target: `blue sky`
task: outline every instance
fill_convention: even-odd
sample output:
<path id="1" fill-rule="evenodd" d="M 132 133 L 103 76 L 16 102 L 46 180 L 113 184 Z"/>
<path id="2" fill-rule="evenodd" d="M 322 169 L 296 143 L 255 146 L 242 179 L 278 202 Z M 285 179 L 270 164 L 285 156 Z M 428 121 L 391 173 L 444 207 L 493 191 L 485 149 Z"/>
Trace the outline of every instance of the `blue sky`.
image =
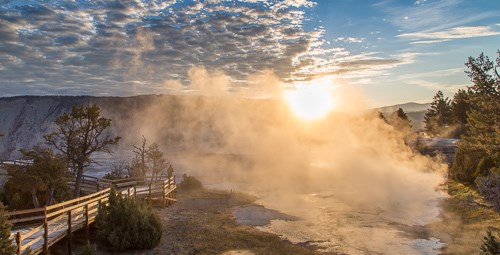
<path id="1" fill-rule="evenodd" d="M 124 96 L 142 94 L 166 94 L 206 92 L 206 87 L 223 85 L 224 89 L 234 94 L 261 95 L 273 90 L 271 83 L 279 82 L 281 86 L 292 87 L 298 84 L 314 85 L 316 79 L 329 79 L 337 86 L 352 86 L 362 89 L 374 106 L 411 102 L 429 102 L 438 89 L 451 97 L 456 90 L 471 84 L 464 72 L 467 58 L 483 52 L 494 59 L 500 46 L 500 0 L 409 0 L 405 1 L 385 0 L 378 1 L 334 0 L 290 0 L 278 1 L 256 0 L 157 1 L 152 0 L 96 1 L 85 0 L 67 1 L 26 1 L 0 1 L 0 96 L 31 95 L 69 95 Z M 269 86 L 255 83 L 255 77 L 261 75 L 272 77 Z"/>

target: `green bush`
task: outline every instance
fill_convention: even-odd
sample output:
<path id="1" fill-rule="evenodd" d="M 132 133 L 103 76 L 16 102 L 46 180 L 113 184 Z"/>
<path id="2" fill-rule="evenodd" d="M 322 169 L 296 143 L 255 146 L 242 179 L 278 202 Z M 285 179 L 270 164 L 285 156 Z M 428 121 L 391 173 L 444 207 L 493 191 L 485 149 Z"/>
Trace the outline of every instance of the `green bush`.
<path id="1" fill-rule="evenodd" d="M 497 252 L 500 252 L 500 246 L 498 242 L 497 243 L 496 238 L 492 233 L 491 229 L 488 229 L 486 233 L 486 236 L 483 236 L 483 240 L 482 244 L 480 248 L 481 254 L 486 254 L 490 255 L 500 254 Z"/>
<path id="2" fill-rule="evenodd" d="M 97 254 L 97 248 L 95 244 L 91 244 L 90 242 L 87 242 L 87 244 L 79 248 L 75 255 L 93 255 Z"/>
<path id="3" fill-rule="evenodd" d="M 7 217 L 5 214 L 5 209 L 4 205 L 0 202 L 0 254 L 15 254 L 16 249 L 13 243 L 9 238 L 10 238 L 11 232 L 10 230 L 12 225 L 7 221 Z"/>
<path id="4" fill-rule="evenodd" d="M 154 247 L 159 243 L 162 233 L 162 226 L 159 217 L 153 212 L 151 207 L 144 202 L 134 198 L 125 198 L 118 197 L 113 190 L 110 196 L 109 206 L 103 208 L 96 219 L 97 227 L 97 237 L 98 241 L 111 250 L 116 252 L 134 249 L 150 249 Z"/>
<path id="5" fill-rule="evenodd" d="M 488 201 L 493 204 L 496 211 L 500 213 L 500 168 L 494 168 L 488 176 L 484 177 L 480 177 L 476 179 L 476 183 L 478 192 Z"/>
<path id="6" fill-rule="evenodd" d="M 197 179 L 195 177 L 184 174 L 183 176 L 183 180 L 178 186 L 180 190 L 195 190 L 202 189 L 203 187 L 202 183 Z"/>
<path id="7" fill-rule="evenodd" d="M 450 177 L 458 181 L 463 183 L 472 184 L 478 176 L 477 175 L 481 171 L 477 171 L 481 159 L 485 156 L 483 152 L 476 150 L 471 149 L 464 144 L 459 144 L 452 166 L 450 169 Z"/>

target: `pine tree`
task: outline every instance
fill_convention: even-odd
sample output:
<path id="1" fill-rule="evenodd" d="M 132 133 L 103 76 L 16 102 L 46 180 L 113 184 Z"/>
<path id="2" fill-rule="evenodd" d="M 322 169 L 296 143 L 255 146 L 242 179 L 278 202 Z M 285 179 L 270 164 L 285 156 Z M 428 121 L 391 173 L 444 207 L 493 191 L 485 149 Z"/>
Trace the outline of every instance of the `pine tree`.
<path id="1" fill-rule="evenodd" d="M 454 95 L 453 100 L 452 98 L 451 105 L 452 119 L 454 123 L 461 124 L 466 124 L 467 122 L 467 113 L 470 109 L 470 105 L 468 101 L 469 99 L 468 93 L 464 90 L 463 89 L 459 89 Z"/>
<path id="2" fill-rule="evenodd" d="M 438 135 L 442 129 L 451 123 L 450 118 L 451 120 L 451 109 L 450 102 L 449 98 L 444 98 L 442 91 L 438 91 L 434 97 L 429 109 L 427 111 L 424 116 L 424 121 L 426 130 L 431 134 Z"/>
<path id="3" fill-rule="evenodd" d="M 496 65 L 486 56 L 482 54 L 477 58 L 470 57 L 466 65 L 470 69 L 466 73 L 470 78 L 474 85 L 468 88 L 469 100 L 471 108 L 467 115 L 468 131 L 464 141 L 471 148 L 483 151 L 489 156 L 498 162 L 500 150 L 500 77 L 497 68 L 500 68 L 500 51 L 499 51 Z"/>
<path id="4" fill-rule="evenodd" d="M 12 240 L 10 240 L 11 231 L 10 230 L 12 225 L 7 221 L 7 218 L 5 213 L 5 209 L 4 205 L 0 202 L 0 254 L 15 254 L 16 250 L 14 245 L 13 244 Z"/>
<path id="5" fill-rule="evenodd" d="M 485 54 L 480 54 L 478 58 L 470 57 L 465 65 L 470 69 L 466 72 L 473 83 L 473 86 L 469 87 L 467 92 L 469 99 L 466 101 L 470 104 L 470 108 L 467 112 L 467 133 L 463 135 L 458 147 L 453 164 L 450 170 L 450 175 L 457 180 L 464 182 L 472 183 L 477 177 L 486 176 L 492 173 L 492 169 L 498 168 L 500 164 L 500 76 L 497 69 L 500 68 L 500 50 L 495 65 Z"/>
<path id="6" fill-rule="evenodd" d="M 106 118 L 101 115 L 101 109 L 96 104 L 84 106 L 75 106 L 70 113 L 65 113 L 56 118 L 55 124 L 58 126 L 55 131 L 44 136 L 45 140 L 64 155 L 67 161 L 76 167 L 75 197 L 79 197 L 83 176 L 84 169 L 92 162 L 91 155 L 97 152 L 110 152 L 110 146 L 117 144 L 121 137 L 113 137 L 108 133 L 104 132 L 111 126 L 111 119 Z"/>

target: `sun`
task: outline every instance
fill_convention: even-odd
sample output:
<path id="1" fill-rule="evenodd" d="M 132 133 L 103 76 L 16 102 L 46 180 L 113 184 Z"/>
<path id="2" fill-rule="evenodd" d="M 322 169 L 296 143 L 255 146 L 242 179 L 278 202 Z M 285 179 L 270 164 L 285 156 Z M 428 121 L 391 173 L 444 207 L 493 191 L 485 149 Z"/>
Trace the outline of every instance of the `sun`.
<path id="1" fill-rule="evenodd" d="M 288 90 L 284 92 L 284 99 L 287 103 L 290 109 L 295 115 L 301 119 L 308 121 L 318 120 L 324 118 L 328 113 L 332 111 L 334 107 L 333 88 L 330 86 L 322 84 L 312 84 L 308 85 L 302 85 L 298 86 L 293 90 Z"/>

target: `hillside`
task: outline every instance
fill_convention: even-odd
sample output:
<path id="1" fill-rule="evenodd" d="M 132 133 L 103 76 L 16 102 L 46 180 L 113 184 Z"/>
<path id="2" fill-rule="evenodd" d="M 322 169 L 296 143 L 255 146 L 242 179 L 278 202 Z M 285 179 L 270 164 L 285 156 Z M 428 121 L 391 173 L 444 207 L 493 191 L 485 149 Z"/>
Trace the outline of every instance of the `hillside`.
<path id="1" fill-rule="evenodd" d="M 65 112 L 70 111 L 73 106 L 85 104 L 95 103 L 101 107 L 103 116 L 112 119 L 111 133 L 123 137 L 120 146 L 130 149 L 130 145 L 139 142 L 142 135 L 159 142 L 166 150 L 180 148 L 189 148 L 197 150 L 215 150 L 223 144 L 221 130 L 228 132 L 238 132 L 242 117 L 233 113 L 235 108 L 246 112 L 255 123 L 268 123 L 280 121 L 276 114 L 280 107 L 275 101 L 268 100 L 234 99 L 221 100 L 211 97 L 187 96 L 147 95 L 130 97 L 98 97 L 80 96 L 76 97 L 58 96 L 26 96 L 7 98 L 0 98 L 0 133 L 4 135 L 0 140 L 0 158 L 7 159 L 19 158 L 19 149 L 26 148 L 43 143 L 43 135 L 50 132 L 54 125 L 55 118 Z M 226 120 L 220 123 L 214 119 L 221 119 Z"/>
<path id="2" fill-rule="evenodd" d="M 7 159 L 14 159 L 19 157 L 19 149 L 26 148 L 43 143 L 43 135 L 49 132 L 54 126 L 55 118 L 65 112 L 70 111 L 73 106 L 92 103 L 96 103 L 102 108 L 103 116 L 112 119 L 112 133 L 123 138 L 119 145 L 129 151 L 130 145 L 139 142 L 142 135 L 159 142 L 165 150 L 189 149 L 199 151 L 217 151 L 224 147 L 226 153 L 232 153 L 243 150 L 246 145 L 236 144 L 226 141 L 229 137 L 233 142 L 237 137 L 245 135 L 239 131 L 250 125 L 259 132 L 263 133 L 268 132 L 268 127 L 290 129 L 289 119 L 281 117 L 285 106 L 281 101 L 257 99 L 227 98 L 222 99 L 214 97 L 158 95 L 145 95 L 130 97 L 53 96 L 25 96 L 6 98 L 0 98 L 0 133 L 4 135 L 0 140 L 0 158 Z M 416 130 L 422 127 L 423 115 L 429 104 L 407 103 L 409 104 L 397 105 L 379 108 L 381 112 L 388 115 L 400 107 L 406 112 Z M 236 109 L 245 114 L 234 114 Z"/>
<path id="3" fill-rule="evenodd" d="M 377 108 L 378 111 L 383 112 L 384 116 L 388 116 L 394 112 L 399 108 L 402 108 L 407 115 L 410 120 L 415 131 L 420 130 L 424 128 L 424 123 L 423 123 L 425 111 L 429 108 L 430 103 L 422 104 L 411 102 L 409 103 L 401 104 Z"/>

